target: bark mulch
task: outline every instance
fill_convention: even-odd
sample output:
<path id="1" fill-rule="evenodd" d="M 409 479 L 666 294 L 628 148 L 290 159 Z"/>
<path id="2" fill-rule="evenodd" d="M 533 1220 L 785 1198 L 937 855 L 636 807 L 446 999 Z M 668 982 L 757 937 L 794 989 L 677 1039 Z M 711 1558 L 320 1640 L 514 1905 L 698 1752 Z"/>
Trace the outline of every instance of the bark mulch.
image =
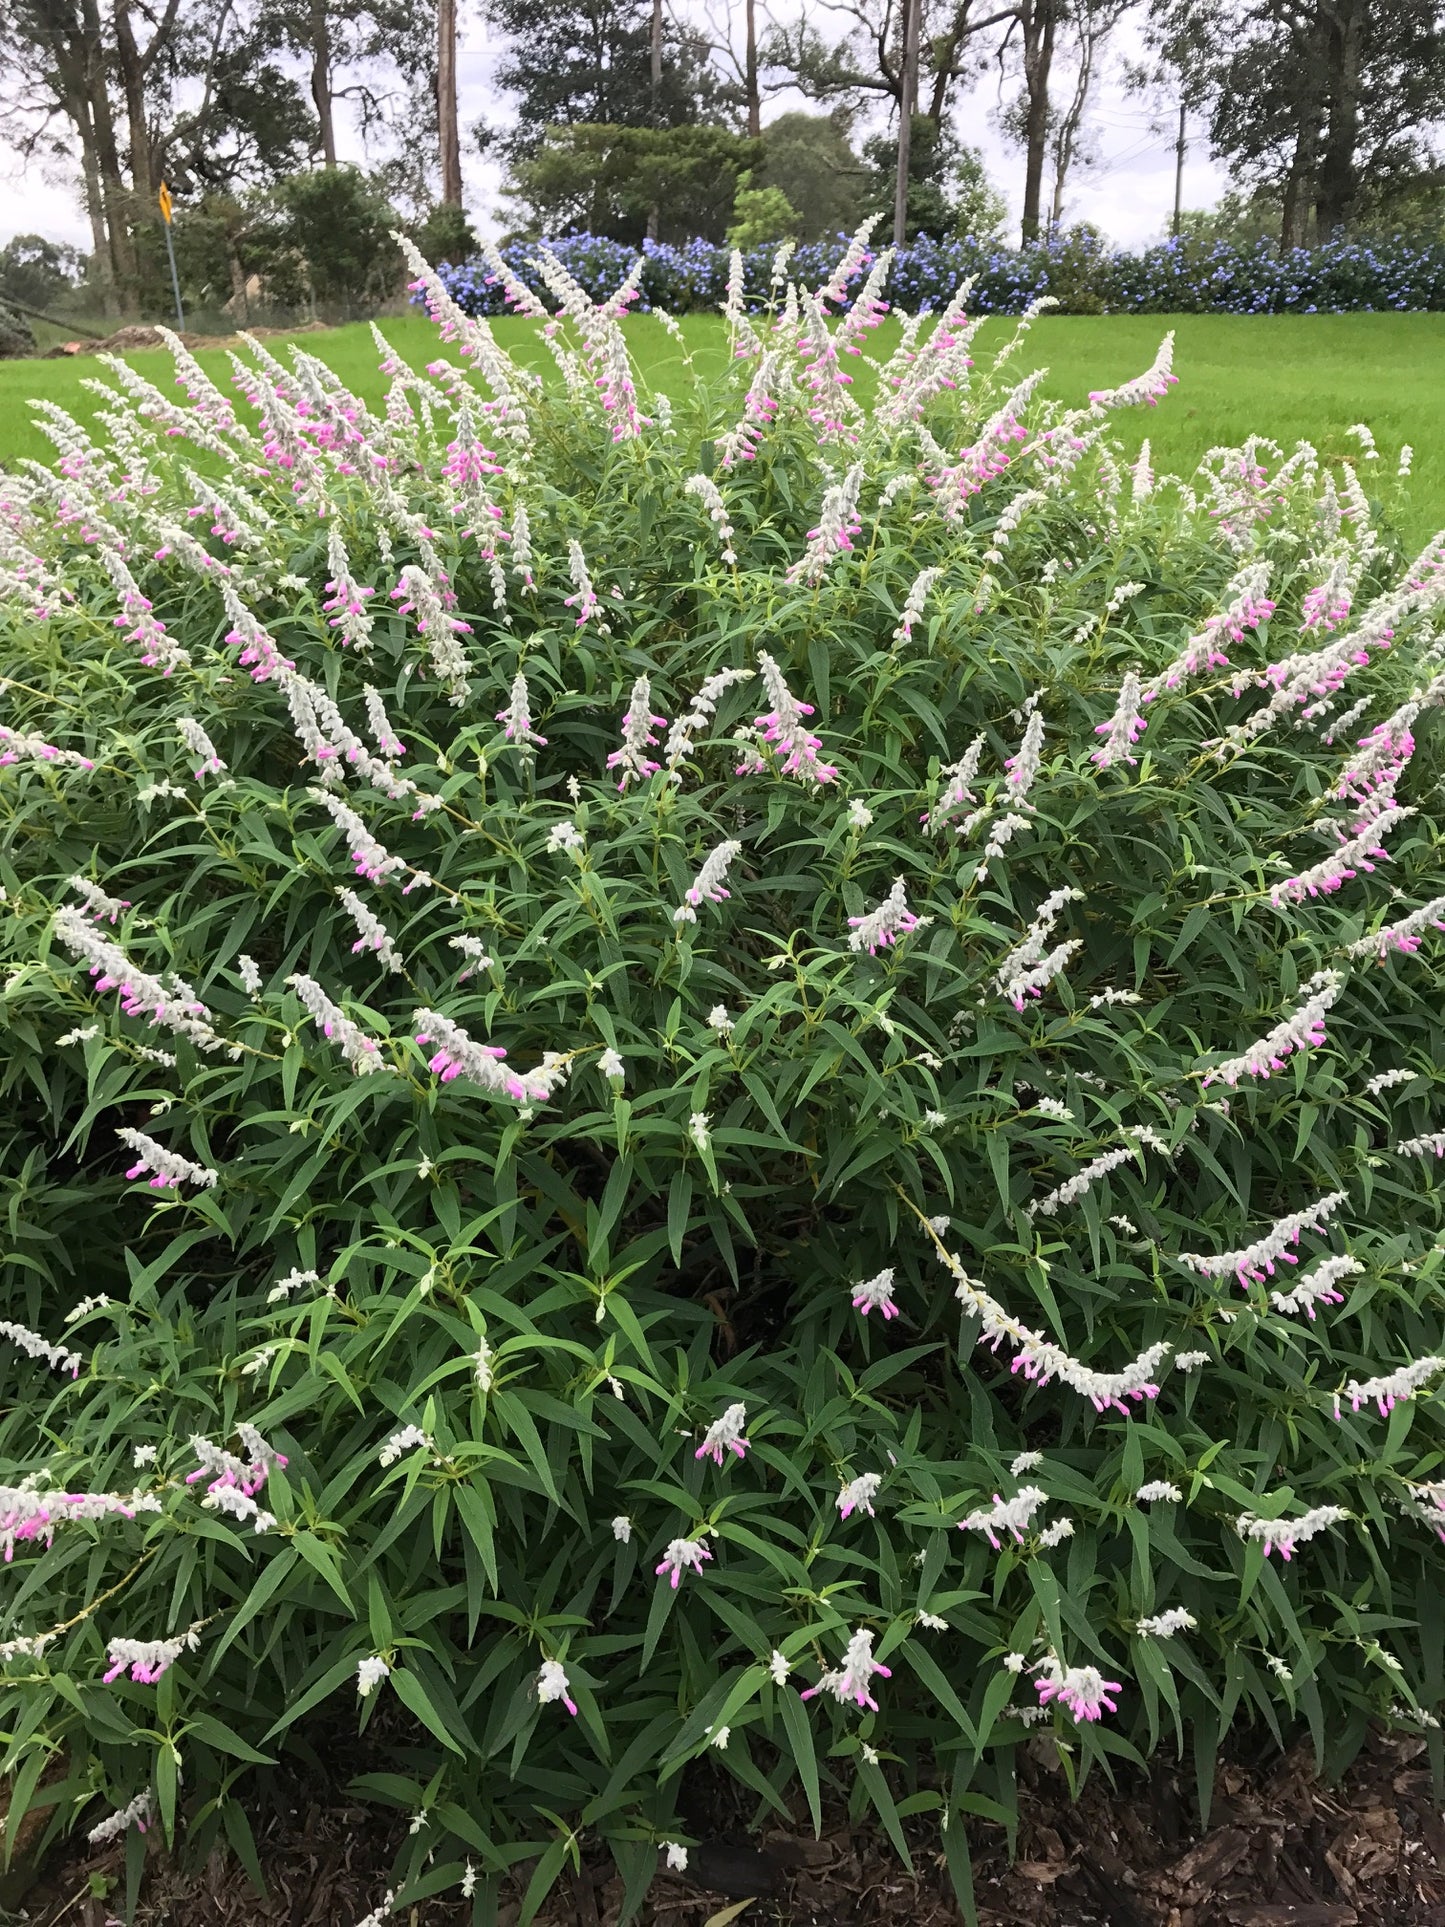
<path id="1" fill-rule="evenodd" d="M 980 1927 L 1398 1927 L 1445 1927 L 1445 1824 L 1421 1739 L 1380 1735 L 1372 1739 L 1338 1787 L 1318 1782 L 1303 1747 L 1255 1768 L 1225 1762 L 1218 1771 L 1210 1828 L 1199 1835 L 1183 1778 L 1164 1765 L 1136 1789 L 1113 1789 L 1098 1775 L 1073 1804 L 1045 1741 L 1020 1760 L 1021 1814 L 1017 1858 L 1010 1864 L 1002 1828 L 970 1823 Z M 910 1825 L 916 1872 L 907 1875 L 884 1839 L 836 1820 L 821 1839 L 771 1831 L 754 1840 L 727 1828 L 726 1781 L 693 1791 L 721 1837 L 692 1849 L 688 1878 L 658 1872 L 644 1904 L 639 1927 L 702 1927 L 753 1895 L 735 1919 L 739 1927 L 954 1927 L 961 1919 L 933 1833 Z M 147 1874 L 137 1927 L 352 1927 L 379 1902 L 403 1820 L 391 1823 L 320 1781 L 277 1784 L 275 1805 L 252 1818 L 270 1892 L 256 1897 L 235 1863 L 218 1854 L 197 1870 L 155 1855 Z M 35 1884 L 0 1919 L 36 1927 L 105 1927 L 116 1918 L 124 1885 L 120 1850 L 90 1850 L 60 1849 Z M 622 1884 L 600 1864 L 563 1883 L 538 1915 L 538 1927 L 617 1927 Z M 399 1927 L 465 1927 L 472 1909 L 455 1899 L 427 1901 L 397 1917 Z M 501 1907 L 497 1927 L 516 1927 L 516 1899 Z"/>

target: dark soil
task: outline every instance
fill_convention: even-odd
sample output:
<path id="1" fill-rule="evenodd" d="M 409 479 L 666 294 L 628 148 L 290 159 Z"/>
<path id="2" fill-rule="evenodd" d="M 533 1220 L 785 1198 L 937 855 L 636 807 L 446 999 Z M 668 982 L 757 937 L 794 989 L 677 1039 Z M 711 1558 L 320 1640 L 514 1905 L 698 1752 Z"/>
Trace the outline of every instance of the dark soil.
<path id="1" fill-rule="evenodd" d="M 1075 1804 L 1044 1740 L 1020 1760 L 1021 1816 L 1017 1858 L 1010 1865 L 1002 1828 L 970 1822 L 976 1895 L 982 1927 L 1395 1927 L 1445 1927 L 1445 1826 L 1421 1739 L 1373 1737 L 1338 1788 L 1319 1783 L 1302 1748 L 1250 1771 L 1238 1763 L 1220 1766 L 1209 1831 L 1192 1829 L 1186 1782 L 1165 1766 L 1131 1798 L 1094 1777 Z M 752 1842 L 740 1831 L 691 1849 L 691 1879 L 659 1872 L 646 1899 L 639 1927 L 701 1927 L 751 1893 L 738 1927 L 945 1927 L 961 1921 L 933 1831 L 910 1825 L 916 1872 L 904 1872 L 886 1841 L 839 1823 L 821 1839 L 771 1832 Z M 267 1816 L 252 1816 L 271 1891 L 263 1901 L 219 1853 L 201 1870 L 153 1857 L 137 1921 L 146 1927 L 351 1927 L 378 1904 L 404 1820 L 386 1821 L 322 1786 L 296 1785 Z M 40 1927 L 102 1927 L 115 1919 L 124 1885 L 121 1849 L 78 1852 L 59 1850 L 15 1912 L 0 1918 Z M 616 1927 L 622 1885 L 600 1865 L 563 1884 L 538 1915 L 539 1927 Z M 401 1927 L 463 1927 L 472 1909 L 456 1899 L 424 1902 L 396 1917 Z M 732 1783 L 723 1781 L 702 1796 L 716 1816 Z M 92 1897 L 92 1874 L 113 1880 L 109 1900 Z M 502 1905 L 497 1927 L 514 1927 L 516 1898 Z"/>

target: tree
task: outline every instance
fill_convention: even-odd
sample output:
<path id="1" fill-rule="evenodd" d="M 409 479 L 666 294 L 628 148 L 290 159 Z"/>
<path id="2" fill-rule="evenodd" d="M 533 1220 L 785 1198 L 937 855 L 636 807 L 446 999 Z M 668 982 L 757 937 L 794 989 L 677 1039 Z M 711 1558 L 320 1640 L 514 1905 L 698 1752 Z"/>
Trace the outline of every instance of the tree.
<path id="1" fill-rule="evenodd" d="M 1417 197 L 1422 183 L 1437 179 L 1440 164 L 1436 131 L 1445 113 L 1445 8 L 1440 0 L 1155 0 L 1150 32 L 1162 66 L 1190 74 L 1207 115 L 1211 144 L 1243 186 L 1268 189 L 1279 195 L 1281 245 L 1298 246 L 1312 230 L 1323 239 Z"/>
<path id="2" fill-rule="evenodd" d="M 848 142 L 846 109 L 830 115 L 811 115 L 797 110 L 780 115 L 763 129 L 762 182 L 779 190 L 797 211 L 800 239 L 813 240 L 853 230 L 873 202 L 871 173 Z"/>
<path id="3" fill-rule="evenodd" d="M 783 74 L 812 98 L 857 108 L 885 100 L 897 111 L 902 98 L 902 10 L 898 0 L 841 0 L 827 10 L 847 22 L 841 39 L 825 40 L 805 12 L 793 23 L 773 26 L 761 47 L 764 65 Z M 919 111 L 925 118 L 939 125 L 947 115 L 957 83 L 977 71 L 975 42 L 984 34 L 1014 19 L 1022 0 L 1001 7 L 984 0 L 921 0 Z"/>
<path id="4" fill-rule="evenodd" d="M 477 238 L 462 209 L 443 203 L 429 210 L 420 222 L 411 229 L 412 238 L 430 265 L 434 266 L 444 261 L 459 263 L 468 259 L 477 252 Z"/>
<path id="5" fill-rule="evenodd" d="M 1025 170 L 1020 236 L 1025 245 L 1040 238 L 1043 178 L 1052 121 L 1050 89 L 1056 46 L 1067 0 L 1020 0 L 1008 29 L 1000 59 L 1017 38 L 1023 86 L 1012 125 L 1024 150 Z"/>
<path id="6" fill-rule="evenodd" d="M 773 186 L 754 187 L 750 171 L 740 176 L 734 204 L 732 225 L 727 229 L 726 240 L 730 247 L 745 249 L 790 238 L 797 239 L 800 233 L 800 216 L 780 188 Z"/>
<path id="7" fill-rule="evenodd" d="M 551 126 L 534 153 L 514 161 L 509 192 L 525 210 L 527 231 L 541 236 L 584 230 L 637 246 L 646 234 L 653 209 L 659 210 L 659 239 L 678 242 L 697 236 L 721 242 L 731 219 L 739 180 L 760 160 L 759 148 L 744 137 L 716 127 L 641 128 L 599 125 Z"/>
<path id="8" fill-rule="evenodd" d="M 134 283 L 135 261 L 127 218 L 128 210 L 110 91 L 110 61 L 97 0 L 0 0 L 0 61 L 9 82 L 0 109 L 0 131 L 27 161 L 64 158 L 78 148 L 86 207 L 91 226 L 98 283 L 104 307 L 114 312 L 122 291 Z"/>
<path id="9" fill-rule="evenodd" d="M 296 174 L 278 183 L 270 197 L 270 218 L 255 227 L 248 248 L 251 264 L 265 274 L 278 298 L 295 304 L 303 298 L 350 312 L 383 299 L 396 285 L 401 260 L 390 234 L 401 222 L 376 180 L 345 164 Z"/>
<path id="10" fill-rule="evenodd" d="M 151 28 L 147 36 L 144 24 L 138 29 L 130 0 L 112 0 L 115 66 L 124 99 L 128 127 L 131 186 L 135 195 L 146 197 L 162 178 L 156 171 L 149 106 L 153 80 L 162 57 L 168 53 L 180 19 L 180 0 L 166 0 L 163 10 L 143 16 Z M 230 9 L 222 6 L 216 13 L 215 39 L 219 43 Z"/>
<path id="11" fill-rule="evenodd" d="M 0 301 L 8 296 L 38 308 L 51 308 L 74 292 L 84 276 L 85 258 L 79 249 L 33 234 L 16 236 L 0 250 Z"/>
<path id="12" fill-rule="evenodd" d="M 1185 241 L 1208 243 L 1213 242 L 1247 245 L 1278 237 L 1281 218 L 1280 196 L 1277 191 L 1265 188 L 1245 194 L 1237 190 L 1228 190 L 1213 208 L 1206 210 L 1181 210 L 1178 235 Z"/>
<path id="13" fill-rule="evenodd" d="M 181 187 L 234 185 L 238 180 L 268 178 L 297 159 L 299 95 L 288 75 L 266 58 L 271 47 L 256 15 L 237 0 L 202 7 L 199 0 L 159 0 L 154 8 L 135 0 L 112 0 L 103 15 L 99 0 L 0 0 L 0 54 L 10 82 L 0 109 L 0 131 L 28 159 L 78 160 L 92 233 L 96 280 L 107 308 L 140 299 L 142 291 L 136 227 L 157 221 L 153 194 L 164 176 Z"/>
<path id="14" fill-rule="evenodd" d="M 171 309 L 169 271 L 155 199 L 163 178 L 182 200 L 174 237 L 188 305 L 216 307 L 245 287 L 244 244 L 256 217 L 251 192 L 303 166 L 315 150 L 315 127 L 299 84 L 279 63 L 275 38 L 263 11 L 240 13 L 223 6 L 214 18 L 193 5 L 178 13 L 175 26 L 147 69 L 143 110 L 149 119 L 144 137 L 131 132 L 131 217 L 136 261 L 132 298 L 142 312 Z"/>
<path id="15" fill-rule="evenodd" d="M 957 84 L 979 73 L 987 35 L 994 35 L 994 55 L 1002 61 L 1017 42 L 1025 85 L 1018 126 L 1025 151 L 1024 237 L 1038 233 L 1049 124 L 1049 83 L 1058 28 L 1069 0 L 1012 0 L 1002 7 L 985 0 L 917 0 L 922 8 L 918 102 L 920 118 L 937 138 L 945 128 Z M 814 98 L 857 107 L 882 100 L 900 113 L 903 93 L 902 7 L 899 0 L 840 0 L 828 10 L 850 23 L 841 39 L 826 41 L 805 13 L 793 24 L 774 28 L 763 45 L 766 64 L 790 75 L 797 86 Z M 927 151 L 931 134 L 925 128 L 922 149 Z M 919 171 L 910 157 L 910 181 Z M 917 121 L 910 123 L 910 136 L 916 138 Z"/>
<path id="16" fill-rule="evenodd" d="M 759 88 L 758 49 L 755 0 L 744 0 L 745 12 L 745 46 L 744 81 L 747 117 L 747 132 L 750 138 L 759 138 L 761 131 L 761 110 Z"/>
<path id="17" fill-rule="evenodd" d="M 330 12 L 324 0 L 307 0 L 306 9 L 311 58 L 310 87 L 318 118 L 318 127 L 324 164 L 329 167 L 337 165 L 334 116 L 333 67 L 334 59 Z"/>
<path id="18" fill-rule="evenodd" d="M 233 38 L 206 61 L 203 95 L 197 112 L 181 114 L 155 141 L 154 187 L 162 177 L 182 192 L 230 196 L 249 188 L 264 187 L 304 166 L 317 149 L 316 128 L 299 85 L 273 55 L 278 50 L 259 23 Z M 153 222 L 154 194 L 148 186 L 141 211 L 148 222 Z M 184 97 L 187 66 L 175 78 L 176 91 Z"/>
<path id="19" fill-rule="evenodd" d="M 724 123 L 732 96 L 710 62 L 704 37 L 664 19 L 660 79 L 655 89 L 652 76 L 650 0 L 556 0 L 556 4 L 538 5 L 536 0 L 483 0 L 486 19 L 508 37 L 509 49 L 497 70 L 497 85 L 515 98 L 515 117 L 510 130 L 485 136 L 511 164 L 537 152 L 559 127 L 663 128 Z"/>
<path id="20" fill-rule="evenodd" d="M 757 28 L 757 0 L 743 0 L 743 36 L 741 50 L 733 38 L 735 9 L 732 0 L 702 0 L 699 18 L 692 23 L 700 49 L 729 73 L 727 93 L 741 100 L 748 137 L 759 138 L 762 132 L 761 113 L 763 93 L 761 51 Z"/>
<path id="21" fill-rule="evenodd" d="M 925 233 L 936 238 L 955 236 L 986 240 L 998 238 L 1007 215 L 1007 204 L 990 181 L 980 152 L 961 143 L 948 125 L 941 129 L 924 115 L 914 116 L 910 156 L 906 230 L 909 237 Z M 864 143 L 863 156 L 870 166 L 869 208 L 884 208 L 893 201 L 897 158 L 897 138 L 879 134 Z"/>
<path id="22" fill-rule="evenodd" d="M 316 117 L 313 147 L 327 167 L 337 165 L 336 107 L 343 99 L 357 112 L 364 142 L 390 125 L 401 97 L 397 82 L 434 91 L 435 52 L 416 31 L 415 10 L 403 0 L 372 0 L 368 6 L 346 5 L 343 0 L 264 0 L 256 35 L 267 51 L 296 53 L 306 62 L 309 93 Z"/>
<path id="23" fill-rule="evenodd" d="M 172 239 L 185 310 L 189 319 L 199 311 L 221 309 L 229 299 L 239 295 L 243 315 L 247 276 L 258 264 L 251 251 L 258 229 L 265 227 L 261 211 L 254 203 L 208 194 L 174 211 Z M 136 236 L 142 305 L 158 308 L 170 299 L 169 268 L 163 233 L 158 222 L 137 228 Z"/>
<path id="24" fill-rule="evenodd" d="M 1062 229 L 1066 188 L 1071 171 L 1091 158 L 1083 145 L 1085 116 L 1090 94 L 1110 35 L 1135 0 L 1075 0 L 1069 22 L 1074 47 L 1075 76 L 1073 90 L 1063 111 L 1054 115 L 1049 147 L 1054 175 L 1049 230 L 1052 235 Z"/>
<path id="25" fill-rule="evenodd" d="M 461 207 L 462 201 L 456 72 L 456 0 L 437 0 L 437 64 L 436 69 L 437 113 L 441 170 L 441 197 L 443 204 Z"/>

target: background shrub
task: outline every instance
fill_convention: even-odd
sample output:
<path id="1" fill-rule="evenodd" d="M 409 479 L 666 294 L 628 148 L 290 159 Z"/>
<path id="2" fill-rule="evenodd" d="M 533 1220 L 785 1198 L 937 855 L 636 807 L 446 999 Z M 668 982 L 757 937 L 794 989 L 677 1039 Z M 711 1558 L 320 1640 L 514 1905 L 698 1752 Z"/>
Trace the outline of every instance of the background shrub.
<path id="1" fill-rule="evenodd" d="M 962 280 L 970 281 L 969 306 L 976 313 L 1018 314 L 1046 294 L 1070 313 L 1328 313 L 1358 311 L 1437 311 L 1445 307 L 1445 244 L 1401 238 L 1343 242 L 1281 253 L 1271 240 L 1242 243 L 1186 237 L 1133 252 L 1111 249 L 1097 232 L 1081 227 L 1024 249 L 1000 247 L 990 240 L 915 237 L 898 252 L 889 278 L 892 295 L 909 309 L 943 310 Z M 643 241 L 638 249 L 597 235 L 573 234 L 547 244 L 594 299 L 603 300 L 641 256 L 640 305 L 679 313 L 714 309 L 722 303 L 728 275 L 729 250 L 698 239 L 681 245 Z M 507 304 L 491 250 L 485 257 L 444 271 L 448 291 L 471 316 L 501 313 Z M 841 234 L 834 241 L 803 244 L 794 254 L 791 272 L 805 283 L 822 284 L 844 256 L 848 240 Z M 761 244 L 744 252 L 746 303 L 753 312 L 767 307 L 775 247 Z M 543 287 L 536 243 L 516 240 L 499 250 L 509 272 L 535 292 Z M 849 282 L 860 287 L 867 267 L 857 262 Z"/>
<path id="2" fill-rule="evenodd" d="M 253 343 L 234 404 L 179 352 L 180 404 L 117 361 L 106 444 L 49 410 L 61 465 L 3 481 L 4 1311 L 5 1755 L 14 1815 L 121 1831 L 149 1813 L 254 1861 L 244 1776 L 352 1711 L 394 1736 L 363 1795 L 411 1811 L 397 1894 L 475 1883 L 479 1910 L 518 1860 L 537 1858 L 527 1911 L 588 1841 L 605 1840 L 638 1899 L 699 1760 L 799 1825 L 832 1798 L 887 1828 L 929 1813 L 962 1889 L 968 1814 L 1008 1815 L 1018 1743 L 1042 1719 L 1074 1772 L 1192 1745 L 1203 1789 L 1226 1730 L 1305 1731 L 1338 1768 L 1375 1718 L 1411 1724 L 1441 1705 L 1439 1063 L 1441 545 L 1406 563 L 1381 520 L 1376 451 L 1327 474 L 1310 447 L 1217 450 L 1189 484 L 1117 460 L 1110 411 L 1164 394 L 1170 361 L 1068 413 L 998 363 L 975 371 L 957 306 L 853 391 L 841 357 L 865 341 L 880 277 L 842 325 L 793 284 L 778 320 L 730 314 L 738 353 L 719 382 L 658 395 L 628 362 L 617 319 L 553 264 L 555 386 L 521 372 L 427 273 L 425 295 L 472 366 L 401 367 L 379 418 L 299 348 L 284 367 Z"/>

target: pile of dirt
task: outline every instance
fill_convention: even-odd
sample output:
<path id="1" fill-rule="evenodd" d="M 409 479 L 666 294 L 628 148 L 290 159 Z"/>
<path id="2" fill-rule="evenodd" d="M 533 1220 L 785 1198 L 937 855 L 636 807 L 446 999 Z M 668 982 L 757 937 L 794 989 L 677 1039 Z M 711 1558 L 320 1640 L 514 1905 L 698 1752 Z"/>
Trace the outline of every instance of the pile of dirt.
<path id="1" fill-rule="evenodd" d="M 127 325 L 117 330 L 114 334 L 95 344 L 96 350 L 120 353 L 135 349 L 163 347 L 165 343 L 160 331 L 156 327 L 144 325 Z"/>
<path id="2" fill-rule="evenodd" d="M 1253 1771 L 1226 1763 L 1217 1775 L 1212 1826 L 1201 1836 L 1189 1827 L 1186 1782 L 1167 1766 L 1132 1788 L 1095 1775 L 1076 1803 L 1045 1741 L 1023 1757 L 1018 1857 L 1010 1864 L 1002 1828 L 970 1822 L 980 1927 L 1445 1927 L 1445 1828 L 1421 1739 L 1376 1736 L 1337 1789 L 1314 1779 L 1303 1747 Z M 805 1828 L 747 1839 L 740 1788 L 711 1773 L 690 1789 L 696 1832 L 721 1827 L 720 1836 L 692 1849 L 688 1877 L 658 1871 L 638 1927 L 707 1927 L 715 1914 L 736 1919 L 739 1927 L 956 1927 L 961 1918 L 932 1829 L 907 1822 L 916 1872 L 904 1872 L 887 1840 L 832 1813 L 820 1841 Z M 220 1850 L 203 1869 L 185 1870 L 153 1852 L 137 1921 L 144 1927 L 347 1927 L 377 1907 L 406 1819 L 387 1825 L 324 1782 L 276 1779 L 267 1811 L 250 1813 L 270 1892 L 259 1899 Z M 27 1927 L 106 1927 L 124 1891 L 123 1848 L 87 1849 L 58 1854 L 23 1900 Z M 538 1927 L 617 1927 L 622 1898 L 621 1882 L 600 1861 L 563 1880 L 537 1917 Z M 398 1915 L 405 1927 L 465 1927 L 472 1909 L 453 1894 Z M 530 1866 L 523 1866 L 497 1927 L 514 1927 Z"/>

